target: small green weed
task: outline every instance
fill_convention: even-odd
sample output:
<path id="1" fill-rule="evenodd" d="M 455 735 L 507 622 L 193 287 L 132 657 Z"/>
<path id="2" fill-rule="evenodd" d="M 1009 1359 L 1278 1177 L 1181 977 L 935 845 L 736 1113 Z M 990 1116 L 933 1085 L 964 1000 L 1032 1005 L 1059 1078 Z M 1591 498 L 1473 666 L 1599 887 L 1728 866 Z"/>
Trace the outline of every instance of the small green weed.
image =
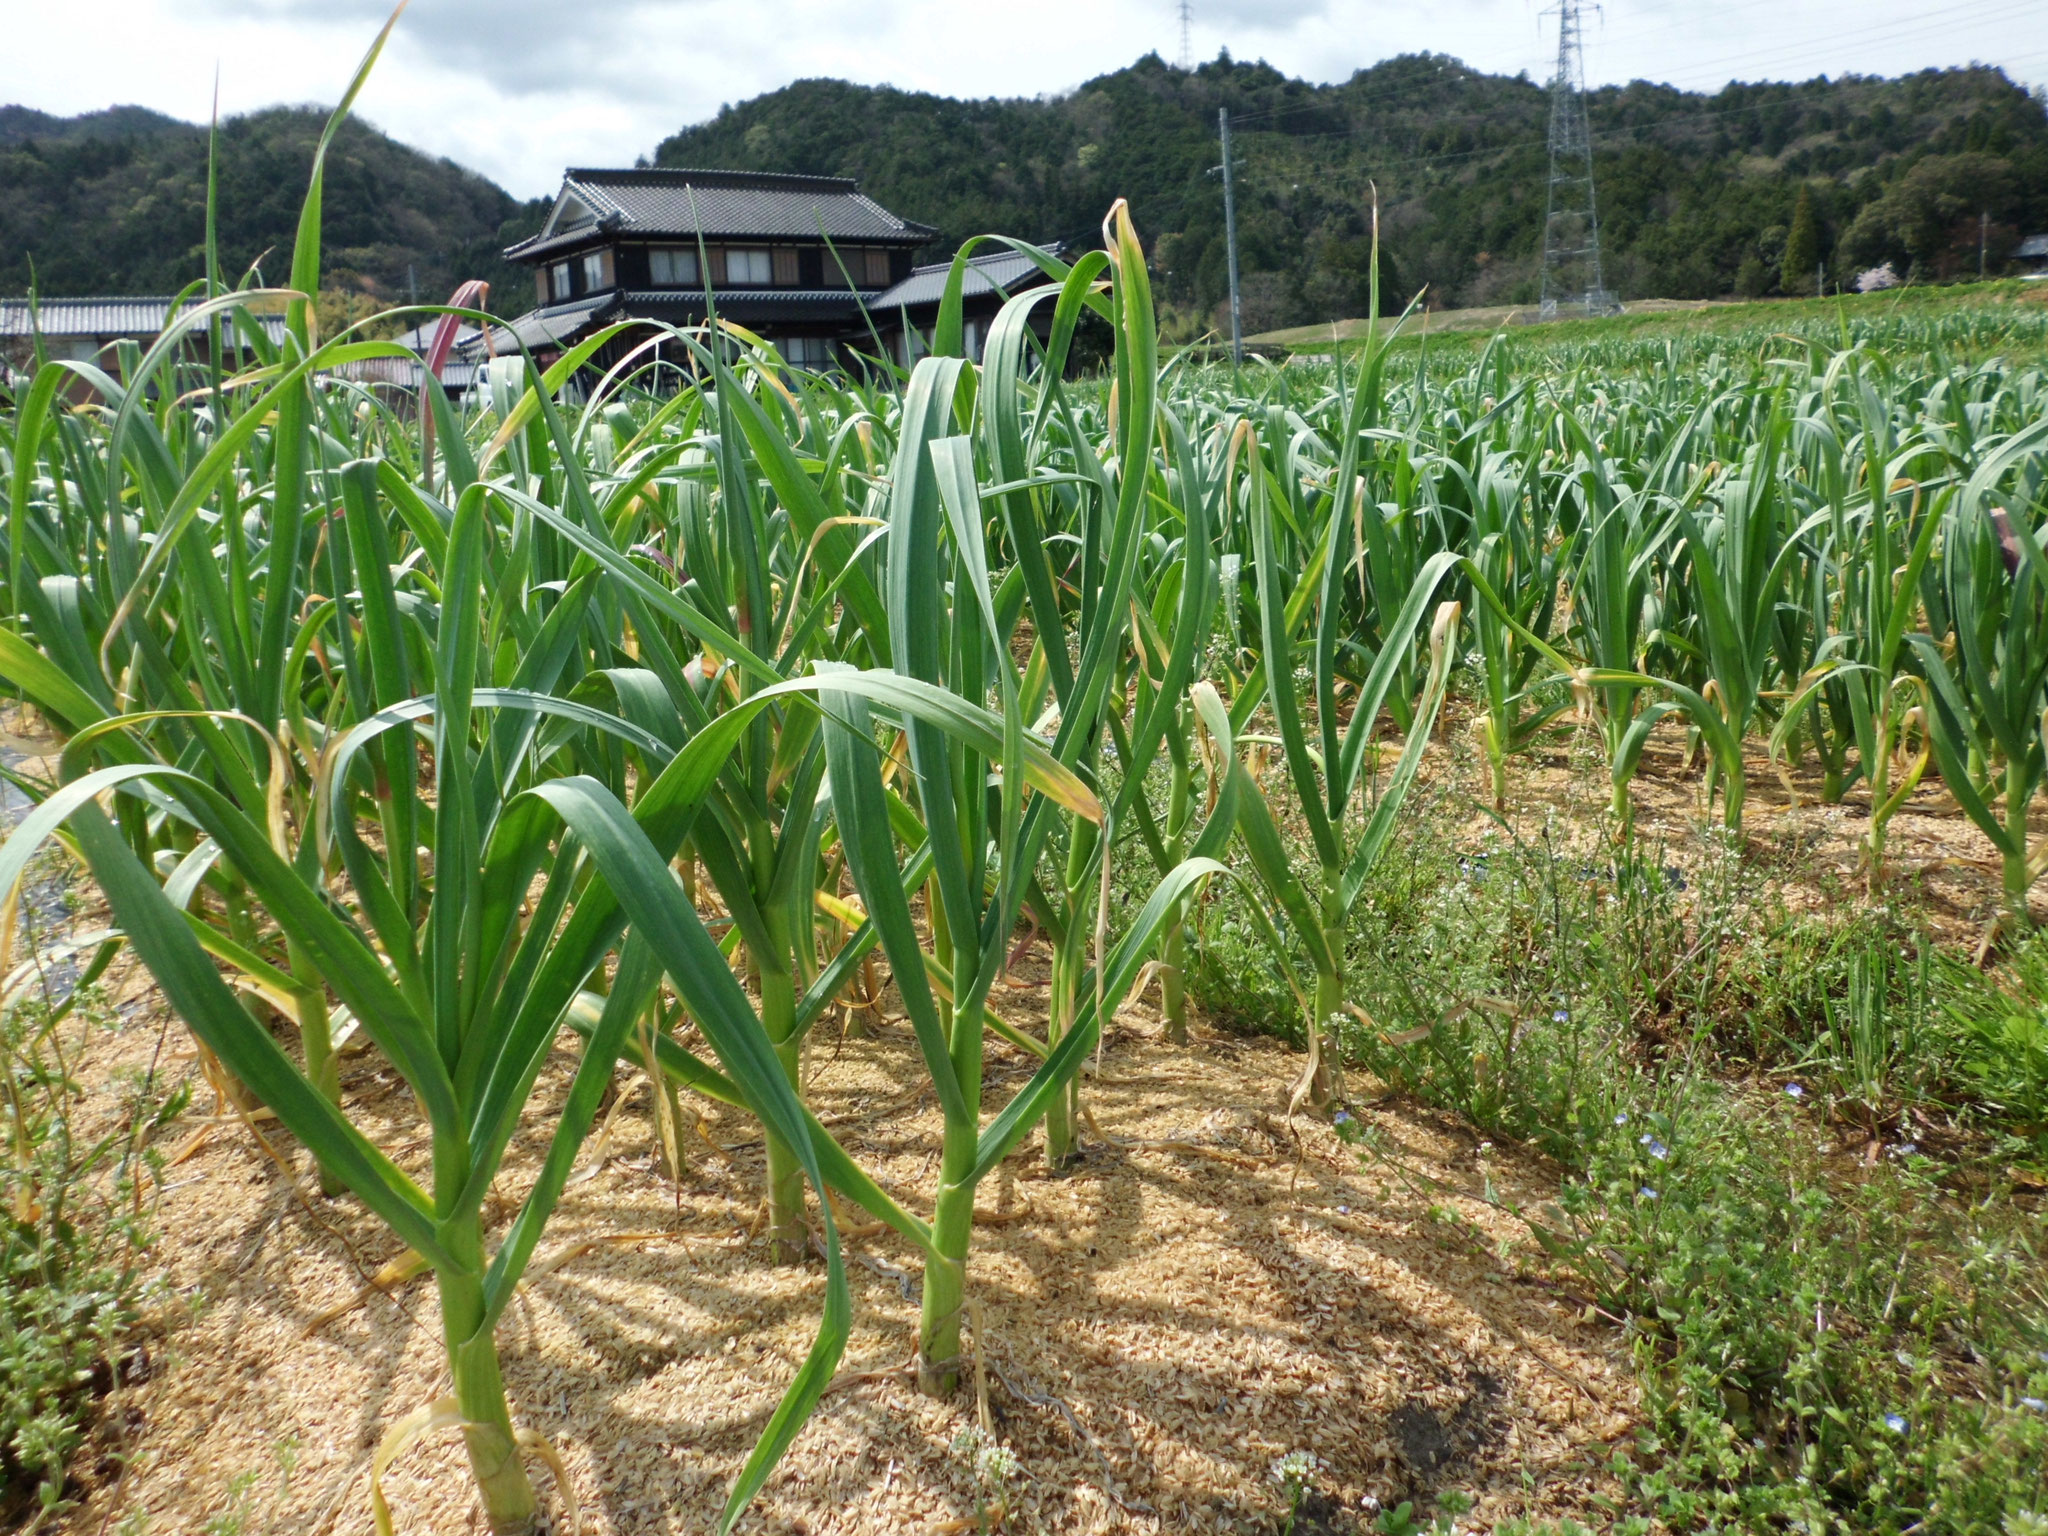
<path id="1" fill-rule="evenodd" d="M 1617 1120 L 1561 1202 L 1576 1234 L 1572 1263 L 1602 1311 L 1625 1320 L 1645 1388 L 1648 1425 L 1621 1471 L 1643 1500 L 1675 1529 L 1990 1531 L 2048 1496 L 2048 1355 L 2048 1300 L 2038 1236 L 2023 1217 L 1989 1204 L 1961 1208 L 1943 1196 L 1934 1166 L 1903 1143 L 1865 1177 L 1846 1179 L 1820 1164 L 1804 1117 L 1768 1114 L 1697 1077 Z"/>
<path id="2" fill-rule="evenodd" d="M 2007 1118 L 2011 1132 L 2038 1157 L 2048 1156 L 2048 934 L 2037 934 L 2017 947 L 2000 975 L 1986 978 L 1954 961 L 1946 967 L 1951 986 L 1943 1007 L 1947 1018 L 1960 1028 L 1962 1069 L 1984 1101 Z"/>
<path id="3" fill-rule="evenodd" d="M 5 1159 L 0 1159 L 0 1488 L 10 1502 L 30 1496 L 47 1512 L 61 1501 L 68 1462 L 83 1442 L 93 1388 L 112 1380 L 135 1315 L 142 1279 L 139 1266 L 148 1244 L 144 1190 L 152 1165 L 147 1146 L 149 1134 L 183 1110 L 183 1091 L 160 1102 L 145 1088 L 122 1123 L 93 1141 L 78 1139 L 74 1120 L 80 1096 L 74 1069 L 84 1043 L 113 1019 L 98 989 L 85 989 L 57 1007 L 27 1000 L 0 1013 L 0 1072 L 4 1072 Z"/>

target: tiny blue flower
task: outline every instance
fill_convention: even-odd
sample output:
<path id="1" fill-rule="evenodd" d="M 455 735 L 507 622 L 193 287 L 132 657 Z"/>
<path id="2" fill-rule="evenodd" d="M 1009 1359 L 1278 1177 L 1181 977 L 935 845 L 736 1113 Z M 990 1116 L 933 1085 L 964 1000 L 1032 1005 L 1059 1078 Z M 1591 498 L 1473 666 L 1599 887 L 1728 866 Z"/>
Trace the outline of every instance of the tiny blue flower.
<path id="1" fill-rule="evenodd" d="M 1905 1417 L 1895 1413 L 1884 1415 L 1884 1422 L 1887 1428 L 1894 1433 L 1902 1435 L 1907 1432 L 1909 1425 Z"/>
<path id="2" fill-rule="evenodd" d="M 1644 1199 L 1653 1200 L 1658 1199 L 1658 1192 L 1654 1189 L 1647 1186 L 1644 1186 L 1639 1189 L 1639 1196 Z"/>
<path id="3" fill-rule="evenodd" d="M 1640 1144 L 1644 1146 L 1655 1160 L 1665 1160 L 1669 1154 L 1669 1148 L 1652 1134 L 1647 1133 L 1640 1138 Z"/>
<path id="4" fill-rule="evenodd" d="M 1805 1091 L 1801 1084 L 1793 1083 L 1787 1085 L 1785 1091 L 1788 1096 L 1796 1100 L 1804 1097 Z"/>
<path id="5" fill-rule="evenodd" d="M 1894 1155 L 1902 1157 L 1913 1155 L 1918 1151 L 1917 1144 L 1910 1141 L 1897 1144 L 1892 1150 Z"/>
<path id="6" fill-rule="evenodd" d="M 2048 1413 L 2048 1401 L 2032 1397 L 2022 1397 L 2020 1401 L 2022 1405 L 2036 1412 Z"/>
<path id="7" fill-rule="evenodd" d="M 1559 1008 L 1553 1012 L 1553 1022 L 1561 1024 L 1569 1021 L 1569 1013 L 1567 1009 L 1563 1008 Z"/>
<path id="8" fill-rule="evenodd" d="M 1616 1114 L 1613 1123 L 1617 1126 L 1622 1126 L 1627 1124 L 1629 1119 L 1628 1113 L 1624 1111 Z"/>
<path id="9" fill-rule="evenodd" d="M 1347 1205 L 1339 1205 L 1337 1209 L 1339 1213 L 1348 1215 L 1350 1212 L 1350 1207 Z"/>
<path id="10" fill-rule="evenodd" d="M 1333 1123 L 1338 1124 L 1343 1124 L 1350 1123 L 1352 1117 L 1347 1111 L 1339 1109 L 1333 1116 Z"/>

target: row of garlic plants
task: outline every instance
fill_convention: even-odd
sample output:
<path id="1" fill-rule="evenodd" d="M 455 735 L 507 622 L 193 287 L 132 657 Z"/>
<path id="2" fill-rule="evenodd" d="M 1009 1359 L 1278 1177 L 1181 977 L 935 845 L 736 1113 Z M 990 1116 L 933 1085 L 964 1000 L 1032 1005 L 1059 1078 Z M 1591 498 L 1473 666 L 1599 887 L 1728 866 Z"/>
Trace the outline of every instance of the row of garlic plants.
<path id="1" fill-rule="evenodd" d="M 2048 609 L 2041 525 L 2048 468 L 2048 375 L 1993 358 L 1967 364 L 1912 350 L 1922 324 L 1836 348 L 1765 334 L 1622 348 L 1588 346 L 1519 370 L 1510 361 L 1524 344 L 1498 336 L 1473 366 L 1433 378 L 1424 359 L 1398 387 L 1345 397 L 1346 379 L 1275 372 L 1249 404 L 1216 389 L 1217 409 L 1264 413 L 1267 443 L 1283 445 L 1270 517 L 1225 524 L 1225 558 L 1254 564 L 1262 537 L 1281 541 L 1280 571 L 1347 570 L 1329 593 L 1357 674 L 1381 660 L 1391 639 L 1409 673 L 1388 703 L 1404 716 L 1427 658 L 1393 619 L 1432 559 L 1464 562 L 1443 589 L 1468 610 L 1473 731 L 1497 805 L 1506 797 L 1509 760 L 1569 721 L 1595 729 L 1610 772 L 1613 816 L 1627 831 L 1631 784 L 1652 730 L 1673 715 L 1684 723 L 1727 827 L 1739 829 L 1758 756 L 1782 771 L 1810 762 L 1823 800 L 1837 803 L 1861 782 L 1870 804 L 1863 855 L 1873 883 L 1882 877 L 1888 822 L 1930 769 L 1998 851 L 2010 919 L 2026 923 L 2026 893 L 2048 860 L 2025 826 L 2042 784 Z M 1335 484 L 1353 487 L 1350 528 L 1331 528 L 1314 510 Z M 1248 621 L 1241 640 L 1263 659 L 1278 639 Z M 1333 728 L 1318 698 L 1326 753 Z"/>
<path id="2" fill-rule="evenodd" d="M 1441 377 L 1375 339 L 1351 366 L 1234 377 L 1161 365 L 1143 250 L 1121 204 L 1092 251 L 1004 307 L 978 365 L 962 357 L 958 272 L 931 351 L 905 379 L 805 375 L 729 325 L 666 336 L 691 365 L 655 367 L 646 345 L 597 379 L 598 335 L 550 367 L 495 367 L 490 400 L 458 406 L 429 378 L 409 401 L 348 382 L 346 365 L 399 354 L 390 343 L 313 334 L 322 169 L 317 157 L 288 288 L 271 295 L 201 284 L 182 330 L 113 367 L 50 361 L 0 419 L 7 504 L 0 676 L 65 738 L 60 769 L 0 854 L 0 890 L 54 837 L 80 857 L 225 1091 L 259 1102 L 435 1273 L 458 1418 L 492 1529 L 527 1529 L 538 1509 L 500 1373 L 495 1334 L 622 1057 L 760 1120 L 770 1258 L 822 1257 L 828 1279 L 817 1340 L 729 1494 L 729 1525 L 788 1446 L 835 1370 L 851 1311 L 829 1192 L 889 1225 L 923 1260 L 920 1379 L 935 1394 L 958 1385 L 976 1187 L 1037 1130 L 1056 1165 L 1074 1155 L 1081 1076 L 1107 1013 L 1156 967 L 1171 1034 L 1184 1034 L 1190 914 L 1211 879 L 1234 878 L 1302 998 L 1309 1049 L 1298 1097 L 1325 1103 L 1335 1090 L 1347 935 L 1463 660 L 1472 678 L 1473 731 L 1499 798 L 1514 756 L 1569 723 L 1591 730 L 1606 754 L 1619 829 L 1648 734 L 1672 717 L 1694 734 L 1729 825 L 1740 825 L 1751 747 L 1817 760 L 1829 796 L 1868 784 L 1873 872 L 1889 817 L 1930 766 L 2002 852 L 2015 914 L 2039 865 L 2025 822 L 2043 774 L 2042 379 L 2002 364 L 1902 369 L 1868 346 L 1724 348 L 1518 372 L 1508 343 Z M 944 1120 L 929 1216 L 864 1170 L 803 1102 L 805 1040 L 852 988 L 872 997 L 886 964 Z M 356 1122 L 339 1066 L 361 1044 L 405 1078 L 424 1118 L 428 1157 L 401 1167 Z M 573 1057 L 542 1165 L 509 1224 L 488 1227 L 484 1202 L 550 1061 Z M 1044 1029 L 1002 1017 L 989 998 L 1028 918 L 1054 957 Z M 229 327 L 257 361 L 234 379 L 192 364 L 188 338 Z M 1108 921 L 1111 856 L 1143 860 L 1152 893 L 1134 920 Z M 990 1106 L 982 1076 L 992 1037 L 1038 1063 L 1022 1090 Z M 1066 382 L 1068 350 L 1084 321 L 1113 333 L 1108 378 Z M 287 305 L 288 339 L 273 349 L 248 316 L 259 301 Z"/>

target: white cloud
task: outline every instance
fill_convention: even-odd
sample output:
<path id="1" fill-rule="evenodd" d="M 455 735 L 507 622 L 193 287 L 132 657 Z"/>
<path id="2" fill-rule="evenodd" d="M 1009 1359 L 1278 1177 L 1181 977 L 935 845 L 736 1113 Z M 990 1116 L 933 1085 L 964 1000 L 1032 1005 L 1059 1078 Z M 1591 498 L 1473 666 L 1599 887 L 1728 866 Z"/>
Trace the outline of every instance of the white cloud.
<path id="1" fill-rule="evenodd" d="M 1176 0 L 923 0 L 496 0 L 413 0 L 359 105 L 363 115 L 400 139 L 483 171 L 523 197 L 550 191 L 567 163 L 628 163 L 675 129 L 798 77 L 826 75 L 961 96 L 1030 95 L 1067 89 L 1153 49 L 1172 59 L 1179 47 Z M 129 101 L 203 122 L 218 62 L 224 111 L 336 96 L 385 13 L 382 0 L 97 0 L 90 5 L 16 7 L 0 62 L 0 98 L 64 114 Z M 2048 9 L 2037 0 L 1954 0 L 1934 10 L 1909 0 L 1734 0 L 1713 9 L 1663 0 L 1615 0 L 1587 22 L 1588 73 L 1596 81 L 1648 78 L 1713 90 L 1731 77 L 1797 79 L 1849 71 L 1884 73 L 1976 61 L 2004 64 L 2020 79 L 2048 78 Z M 1312 80 L 1340 80 L 1383 57 L 1416 50 L 1449 53 L 1480 69 L 1547 77 L 1554 57 L 1554 23 L 1538 16 L 1540 0 L 1447 0 L 1430 7 L 1394 8 L 1358 0 L 1193 0 L 1195 52 L 1212 58 L 1221 46 Z"/>

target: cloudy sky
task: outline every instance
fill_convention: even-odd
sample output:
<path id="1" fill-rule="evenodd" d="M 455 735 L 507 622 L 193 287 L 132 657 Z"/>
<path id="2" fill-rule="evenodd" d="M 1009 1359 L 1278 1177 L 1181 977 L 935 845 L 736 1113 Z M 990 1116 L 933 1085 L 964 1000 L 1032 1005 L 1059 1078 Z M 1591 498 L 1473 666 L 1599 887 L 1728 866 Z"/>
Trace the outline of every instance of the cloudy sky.
<path id="1" fill-rule="evenodd" d="M 565 163 L 628 163 L 678 127 L 799 77 L 827 75 L 958 95 L 1027 95 L 1061 91 L 1155 49 L 1171 60 L 1180 50 L 1176 0 L 690 0 L 413 0 L 358 110 L 395 137 L 481 170 L 523 197 L 552 190 Z M 333 101 L 387 10 L 387 0 L 26 0 L 10 6 L 9 45 L 0 55 L 0 99 L 63 114 L 133 102 L 195 121 L 206 119 L 217 65 L 224 113 L 286 101 Z M 1699 90 L 1737 79 L 1803 79 L 1842 72 L 1893 73 L 1935 65 L 1995 63 L 2026 83 L 2048 82 L 2048 0 L 1725 0 L 1610 0 L 1587 24 L 1587 74 L 1596 82 L 1646 78 Z M 1345 0 L 1191 0 L 1195 56 L 1262 57 L 1292 74 L 1329 82 L 1399 52 L 1443 51 L 1485 70 L 1548 77 L 1555 54 L 1554 21 L 1538 14 L 1545 0 L 1439 0 L 1429 7 Z"/>

